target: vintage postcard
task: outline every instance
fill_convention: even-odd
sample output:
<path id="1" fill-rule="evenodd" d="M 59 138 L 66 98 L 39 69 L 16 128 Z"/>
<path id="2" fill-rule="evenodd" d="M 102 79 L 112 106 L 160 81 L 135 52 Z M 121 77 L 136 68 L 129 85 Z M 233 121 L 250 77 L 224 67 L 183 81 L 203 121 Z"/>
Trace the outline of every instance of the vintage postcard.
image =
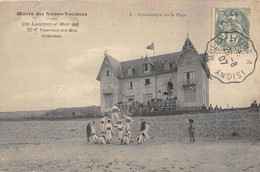
<path id="1" fill-rule="evenodd" d="M 260 132 L 260 65 L 259 59 L 260 45 L 260 6 L 258 0 L 232 1 L 191 0 L 183 1 L 172 0 L 128 1 L 121 0 L 49 1 L 40 0 L 30 1 L 0 1 L 0 167 L 0 171 L 20 172 L 65 171 L 75 172 L 79 171 L 108 172 L 134 171 L 207 172 L 260 172 L 259 146 Z"/>

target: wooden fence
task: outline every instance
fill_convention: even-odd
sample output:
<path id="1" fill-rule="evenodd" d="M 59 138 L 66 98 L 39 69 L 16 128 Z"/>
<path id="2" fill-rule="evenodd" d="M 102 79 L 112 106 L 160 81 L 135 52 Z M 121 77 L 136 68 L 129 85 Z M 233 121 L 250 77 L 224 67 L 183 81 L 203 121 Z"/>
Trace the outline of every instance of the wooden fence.
<path id="1" fill-rule="evenodd" d="M 147 113 L 156 111 L 159 112 L 176 112 L 176 102 L 177 98 L 170 98 L 168 99 L 153 99 L 145 105 L 137 102 L 134 102 L 130 104 L 124 103 L 118 103 L 117 105 L 121 110 L 122 111 L 126 113 L 129 112 L 134 114 L 143 113 Z"/>

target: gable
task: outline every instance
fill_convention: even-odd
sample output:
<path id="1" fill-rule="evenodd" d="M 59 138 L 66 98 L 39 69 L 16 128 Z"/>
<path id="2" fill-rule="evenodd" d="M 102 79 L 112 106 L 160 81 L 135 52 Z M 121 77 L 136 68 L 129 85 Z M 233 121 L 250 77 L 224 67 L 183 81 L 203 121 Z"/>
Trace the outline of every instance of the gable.
<path id="1" fill-rule="evenodd" d="M 208 67 L 206 63 L 206 55 L 202 54 L 199 54 L 188 37 L 188 35 L 180 52 L 178 52 L 166 54 L 150 57 L 140 58 L 138 59 L 121 62 L 118 61 L 112 57 L 105 53 L 105 57 L 100 68 L 97 78 L 100 82 L 100 76 L 103 69 L 105 65 L 110 65 L 113 73 L 119 78 L 139 77 L 143 76 L 159 74 L 163 73 L 176 72 L 177 67 L 180 63 L 182 61 L 186 58 L 192 58 L 192 61 L 197 61 L 195 62 L 201 63 L 200 64 L 206 73 L 209 78 L 210 76 Z M 151 71 L 145 73 L 144 70 L 144 64 L 147 63 L 151 64 Z M 164 69 L 164 65 L 165 61 L 169 63 L 169 69 L 165 70 Z M 128 75 L 128 71 L 130 67 L 134 70 L 132 75 Z"/>
<path id="2" fill-rule="evenodd" d="M 193 64 L 200 62 L 200 58 L 199 54 L 195 51 L 193 51 L 188 49 L 186 50 L 180 54 L 180 56 L 178 60 L 177 66 L 183 64 L 183 65 L 186 64 L 188 65 L 188 63 L 186 62 L 190 61 L 192 65 Z"/>
<path id="3" fill-rule="evenodd" d="M 111 72 L 115 74 L 117 77 L 121 77 L 121 67 L 120 62 L 117 61 L 117 60 L 105 53 L 105 56 L 99 71 L 97 76 L 96 80 L 100 81 L 101 80 L 101 76 L 103 69 L 104 71 L 105 66 L 110 66 L 111 70 Z"/>
<path id="4" fill-rule="evenodd" d="M 133 67 L 130 65 L 128 68 L 128 75 L 131 76 L 133 75 L 134 71 Z"/>
<path id="5" fill-rule="evenodd" d="M 154 64 L 152 60 L 150 59 L 152 58 L 148 58 L 147 55 L 144 60 L 144 64 L 149 64 L 153 66 L 154 66 Z"/>
<path id="6" fill-rule="evenodd" d="M 176 64 L 174 64 L 178 67 L 177 68 L 183 65 L 183 66 L 187 65 L 185 66 L 193 65 L 200 66 L 204 71 L 208 78 L 212 78 L 210 76 L 209 69 L 206 62 L 207 57 L 206 56 L 208 55 L 202 54 L 198 54 L 197 51 L 191 50 L 185 50 L 185 51 L 181 53 L 179 58 Z M 190 64 L 188 64 L 190 58 L 192 58 L 192 63 Z"/>
<path id="7" fill-rule="evenodd" d="M 182 48 L 183 53 L 185 50 L 190 50 L 188 49 L 192 50 L 195 50 L 196 51 L 195 47 L 193 45 L 188 36 L 187 37 Z"/>

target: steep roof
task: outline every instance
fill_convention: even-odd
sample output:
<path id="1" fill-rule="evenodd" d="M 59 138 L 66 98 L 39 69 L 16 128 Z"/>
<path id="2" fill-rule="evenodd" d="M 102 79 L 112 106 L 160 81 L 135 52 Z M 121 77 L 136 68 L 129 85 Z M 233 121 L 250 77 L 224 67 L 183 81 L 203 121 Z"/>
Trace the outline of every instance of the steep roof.
<path id="1" fill-rule="evenodd" d="M 189 49 L 196 50 L 189 38 L 187 34 L 187 37 L 184 43 L 184 45 L 182 49 L 182 51 L 186 51 L 184 50 Z"/>
<path id="2" fill-rule="evenodd" d="M 165 54 L 151 57 L 146 57 L 148 58 L 150 63 L 153 65 L 152 68 L 151 72 L 150 72 L 147 74 L 146 75 L 143 71 L 143 65 L 145 61 L 146 58 L 142 58 L 128 61 L 121 62 L 122 75 L 121 77 L 123 78 L 141 76 L 157 74 L 161 73 L 174 71 L 174 68 L 172 67 L 169 70 L 165 71 L 164 70 L 164 65 L 163 65 L 166 60 L 170 63 L 170 66 L 175 66 L 174 65 L 179 56 L 180 52 L 176 52 L 176 53 Z M 128 68 L 130 65 L 133 69 L 133 75 L 129 76 L 128 75 Z"/>
<path id="3" fill-rule="evenodd" d="M 203 54 L 199 54 L 191 42 L 187 34 L 187 37 L 184 43 L 182 50 L 179 52 L 172 53 L 154 56 L 152 57 L 147 57 L 121 62 L 118 61 L 106 53 L 105 52 L 105 57 L 96 80 L 100 80 L 100 73 L 104 64 L 105 64 L 107 60 L 110 65 L 111 65 L 114 72 L 119 78 L 125 78 L 136 77 L 153 75 L 162 73 L 166 73 L 175 71 L 177 63 L 182 53 L 187 50 L 191 50 L 196 52 L 201 60 L 202 66 L 208 77 L 209 78 L 210 78 L 209 69 L 206 63 L 207 61 L 207 55 Z M 144 73 L 143 65 L 144 65 L 147 60 L 151 65 L 152 63 L 152 68 L 151 72 L 147 73 Z M 164 70 L 164 63 L 167 61 L 170 65 L 170 69 L 168 70 Z M 133 70 L 133 74 L 129 76 L 128 71 L 128 70 L 130 66 Z"/>
<path id="4" fill-rule="evenodd" d="M 100 76 L 102 69 L 103 66 L 107 64 L 110 64 L 114 73 L 116 74 L 116 76 L 120 78 L 121 76 L 121 65 L 119 61 L 117 61 L 117 60 L 106 53 L 105 54 L 104 53 L 105 57 L 103 61 L 97 77 L 97 78 L 95 79 L 100 81 Z"/>
<path id="5" fill-rule="evenodd" d="M 121 65 L 119 61 L 118 61 L 114 58 L 107 54 L 104 55 L 108 58 L 108 59 L 114 71 L 118 77 L 121 77 Z"/>

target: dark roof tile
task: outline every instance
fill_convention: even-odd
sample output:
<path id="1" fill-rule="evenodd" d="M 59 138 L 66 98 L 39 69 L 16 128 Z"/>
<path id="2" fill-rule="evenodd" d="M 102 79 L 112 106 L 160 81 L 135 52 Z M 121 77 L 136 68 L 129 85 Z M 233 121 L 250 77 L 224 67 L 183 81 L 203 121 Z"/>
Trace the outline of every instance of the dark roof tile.
<path id="1" fill-rule="evenodd" d="M 151 57 L 147 57 L 152 65 L 152 71 L 147 75 L 151 75 L 165 72 L 174 71 L 173 65 L 174 66 L 179 56 L 180 52 L 176 52 L 176 53 L 165 54 Z M 121 62 L 122 76 L 120 77 L 124 78 L 136 76 L 144 76 L 148 74 L 144 74 L 143 69 L 143 65 L 146 59 L 147 58 L 139 58 L 141 59 L 137 59 L 128 61 Z M 170 70 L 164 71 L 164 62 L 167 61 L 169 62 L 171 67 Z M 128 76 L 128 69 L 130 65 L 134 69 L 133 74 L 134 75 Z"/>

